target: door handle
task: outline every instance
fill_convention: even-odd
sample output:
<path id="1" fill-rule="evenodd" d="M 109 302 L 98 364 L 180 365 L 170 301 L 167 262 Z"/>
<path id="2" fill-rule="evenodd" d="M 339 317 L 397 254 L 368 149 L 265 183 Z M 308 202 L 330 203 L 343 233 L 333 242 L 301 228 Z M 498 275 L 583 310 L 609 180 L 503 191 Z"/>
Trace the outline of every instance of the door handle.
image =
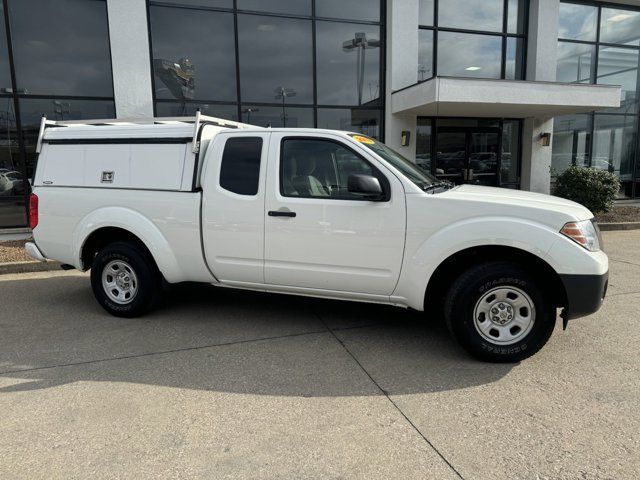
<path id="1" fill-rule="evenodd" d="M 296 213 L 291 211 L 285 210 L 280 210 L 276 211 L 269 211 L 268 214 L 271 217 L 296 217 Z"/>

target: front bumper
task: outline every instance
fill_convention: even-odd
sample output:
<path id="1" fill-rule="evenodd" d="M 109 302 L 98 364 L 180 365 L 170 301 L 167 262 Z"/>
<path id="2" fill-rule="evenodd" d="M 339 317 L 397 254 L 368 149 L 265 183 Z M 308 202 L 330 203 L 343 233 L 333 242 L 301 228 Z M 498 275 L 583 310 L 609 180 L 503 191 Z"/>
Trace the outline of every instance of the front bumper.
<path id="1" fill-rule="evenodd" d="M 563 317 L 565 321 L 586 316 L 598 311 L 602 304 L 607 291 L 609 274 L 607 272 L 601 275 L 587 275 L 561 274 L 560 277 L 565 289 L 567 300 L 567 305 L 564 312 Z"/>
<path id="2" fill-rule="evenodd" d="M 42 262 L 46 261 L 46 258 L 38 248 L 35 243 L 31 242 L 27 242 L 25 245 L 25 249 L 27 254 L 34 259 Z"/>

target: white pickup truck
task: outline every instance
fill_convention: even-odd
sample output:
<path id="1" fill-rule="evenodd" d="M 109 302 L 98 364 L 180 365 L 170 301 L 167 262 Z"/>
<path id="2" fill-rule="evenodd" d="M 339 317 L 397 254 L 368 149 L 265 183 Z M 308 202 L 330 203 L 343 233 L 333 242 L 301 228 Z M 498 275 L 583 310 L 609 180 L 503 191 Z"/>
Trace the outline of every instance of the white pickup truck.
<path id="1" fill-rule="evenodd" d="M 91 270 L 91 284 L 98 302 L 111 314 L 129 318 L 147 312 L 158 300 L 164 283 L 201 282 L 227 287 L 394 305 L 443 316 L 455 339 L 474 356 L 489 361 L 515 362 L 534 354 L 547 342 L 555 326 L 559 308 L 564 321 L 594 313 L 602 304 L 608 281 L 608 258 L 600 249 L 599 231 L 590 211 L 576 203 L 546 195 L 470 185 L 456 186 L 441 182 L 379 142 L 359 134 L 329 130 L 262 128 L 197 115 L 193 118 L 156 119 L 145 121 L 54 122 L 43 118 L 37 148 L 39 153 L 30 208 L 30 221 L 35 241 L 26 248 L 35 259 L 54 259 L 82 271 Z"/>

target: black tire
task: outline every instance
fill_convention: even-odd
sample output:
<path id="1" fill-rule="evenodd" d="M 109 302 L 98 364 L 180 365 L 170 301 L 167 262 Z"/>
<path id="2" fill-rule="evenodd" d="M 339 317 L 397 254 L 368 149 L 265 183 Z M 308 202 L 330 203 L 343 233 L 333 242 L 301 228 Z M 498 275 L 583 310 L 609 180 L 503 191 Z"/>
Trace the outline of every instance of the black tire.
<path id="1" fill-rule="evenodd" d="M 153 259 L 146 250 L 131 242 L 115 242 L 100 250 L 94 259 L 91 270 L 91 283 L 94 294 L 98 302 L 106 311 L 115 316 L 129 318 L 137 317 L 146 313 L 156 305 L 162 290 L 162 276 Z M 119 303 L 114 301 L 103 285 L 103 272 L 113 262 L 122 262 L 131 267 L 134 273 L 131 278 L 135 277 L 135 295 L 128 294 L 134 298 L 128 299 L 123 297 L 122 301 L 127 303 Z"/>
<path id="2" fill-rule="evenodd" d="M 508 262 L 491 262 L 474 266 L 464 273 L 452 284 L 445 301 L 445 321 L 450 332 L 463 348 L 473 356 L 484 361 L 503 363 L 517 362 L 532 356 L 546 344 L 552 334 L 556 321 L 556 306 L 549 302 L 550 297 L 542 287 L 542 283 L 532 275 L 516 264 Z M 513 288 L 525 293 L 529 302 L 533 304 L 534 311 L 528 313 L 526 306 L 522 311 L 532 317 L 534 322 L 529 322 L 530 326 L 523 330 L 516 326 L 512 328 L 515 335 L 509 340 L 511 320 L 494 317 L 498 322 L 505 321 L 505 325 L 492 324 L 493 320 L 487 318 L 482 313 L 478 313 L 478 321 L 474 317 L 474 311 L 479 312 L 483 305 L 499 305 L 490 303 L 492 291 L 500 287 Z M 496 338 L 492 341 L 487 339 L 493 335 L 502 335 L 501 331 L 505 332 L 507 341 L 516 342 L 511 344 L 501 344 Z M 484 327 L 492 333 L 481 334 L 480 330 L 485 321 L 490 322 Z M 512 307 L 511 312 L 520 311 Z M 492 315 L 493 309 L 487 315 Z M 502 311 L 497 311 L 500 316 Z"/>

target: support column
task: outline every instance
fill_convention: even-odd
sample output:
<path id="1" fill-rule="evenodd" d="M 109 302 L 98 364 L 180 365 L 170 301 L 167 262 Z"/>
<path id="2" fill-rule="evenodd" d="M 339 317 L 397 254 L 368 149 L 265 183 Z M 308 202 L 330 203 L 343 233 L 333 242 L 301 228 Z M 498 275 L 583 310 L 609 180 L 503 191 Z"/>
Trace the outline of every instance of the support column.
<path id="1" fill-rule="evenodd" d="M 108 16 L 116 114 L 118 118 L 153 117 L 153 105 L 150 55 L 146 0 L 107 0 Z"/>
<path id="2" fill-rule="evenodd" d="M 555 81 L 557 64 L 557 45 L 559 18 L 559 0 L 531 0 L 530 5 L 528 30 L 526 80 L 545 81 Z M 552 146 L 542 146 L 539 141 L 540 133 L 553 133 L 553 118 L 528 118 L 524 120 L 523 131 L 523 155 L 521 169 L 521 189 L 547 194 L 550 193 Z"/>
<path id="3" fill-rule="evenodd" d="M 553 119 L 531 118 L 526 118 L 523 123 L 523 131 L 522 135 L 523 147 L 523 155 L 521 167 L 521 188 L 524 190 L 548 194 L 550 193 L 550 174 L 552 153 L 552 146 L 542 146 L 539 140 L 540 134 L 548 132 L 553 132 Z"/>
<path id="4" fill-rule="evenodd" d="M 392 92 L 417 83 L 418 76 L 418 61 L 419 31 L 418 26 L 419 0 L 387 0 L 386 78 L 385 133 L 385 143 L 411 160 L 415 160 L 416 152 L 416 137 L 417 117 L 413 115 L 392 115 L 391 110 L 391 96 Z M 401 134 L 402 130 L 409 130 L 411 137 L 409 146 L 401 146 Z"/>

